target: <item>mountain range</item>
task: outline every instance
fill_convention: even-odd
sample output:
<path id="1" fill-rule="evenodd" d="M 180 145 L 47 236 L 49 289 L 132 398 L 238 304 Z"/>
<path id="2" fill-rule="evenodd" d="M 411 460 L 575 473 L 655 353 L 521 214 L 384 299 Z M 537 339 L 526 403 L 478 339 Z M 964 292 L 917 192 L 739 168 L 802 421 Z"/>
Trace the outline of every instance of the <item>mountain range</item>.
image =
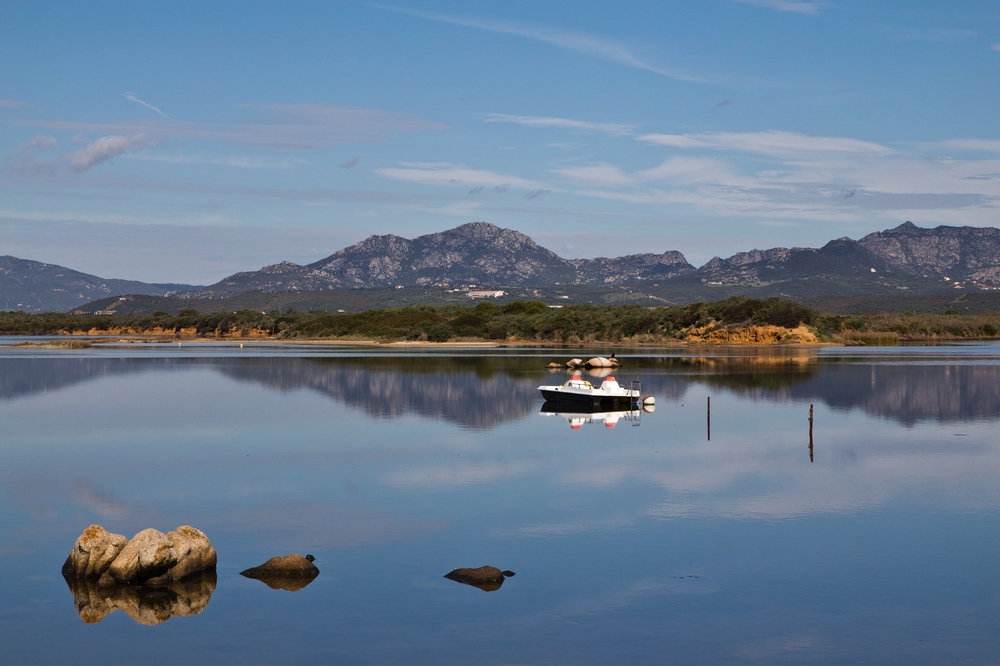
<path id="1" fill-rule="evenodd" d="M 697 269 L 679 252 L 630 255 L 616 258 L 564 259 L 544 248 L 522 233 L 479 221 L 411 240 L 392 235 L 374 236 L 306 266 L 283 262 L 252 272 L 238 273 L 204 289 L 171 295 L 187 299 L 228 298 L 251 291 L 284 292 L 342 289 L 471 284 L 486 286 L 616 285 L 626 283 L 656 283 L 662 296 L 665 290 L 695 286 L 771 287 L 781 294 L 779 284 L 805 281 L 837 283 L 844 294 L 882 293 L 898 289 L 919 293 L 939 293 L 957 288 L 992 289 L 1000 284 L 1000 228 L 944 227 L 925 229 L 908 222 L 893 229 L 870 234 L 857 241 L 843 236 L 819 248 L 776 248 L 738 253 L 726 259 L 716 257 Z"/>
<path id="2" fill-rule="evenodd" d="M 547 286 L 555 284 L 613 284 L 634 280 L 663 280 L 695 270 L 680 252 L 670 251 L 660 254 L 641 254 L 609 259 L 604 258 L 567 260 L 540 246 L 525 234 L 483 222 L 473 222 L 443 232 L 426 235 L 410 240 L 394 235 L 375 235 L 306 266 L 285 262 L 265 267 L 258 271 L 237 273 L 201 290 L 171 295 L 183 298 L 228 298 L 250 291 L 313 291 L 401 286 L 433 286 L 466 284 L 496 286 Z"/>
<path id="3" fill-rule="evenodd" d="M 196 285 L 172 284 L 154 284 L 131 280 L 109 279 L 87 274 L 57 265 L 22 259 L 10 256 L 0 256 L 0 310 L 22 310 L 26 312 L 66 311 L 105 297 L 125 294 L 162 295 L 172 291 L 198 289 Z"/>
<path id="4" fill-rule="evenodd" d="M 738 253 L 728 258 L 715 257 L 701 267 L 692 266 L 679 251 L 631 255 L 615 258 L 563 259 L 524 234 L 483 222 L 473 222 L 439 233 L 408 239 L 393 235 L 375 235 L 307 266 L 284 261 L 255 271 L 237 273 L 207 287 L 155 284 L 100 278 L 57 266 L 7 257 L 0 258 L 0 308 L 30 311 L 69 310 L 100 298 L 119 294 L 166 295 L 175 300 L 230 299 L 249 292 L 292 293 L 391 288 L 472 285 L 491 287 L 581 288 L 644 292 L 668 302 L 707 300 L 736 294 L 789 296 L 802 299 L 814 296 L 903 296 L 994 291 L 1000 288 L 1000 228 L 938 226 L 930 230 L 908 223 L 855 240 L 845 237 L 833 240 L 820 248 L 775 248 Z"/>

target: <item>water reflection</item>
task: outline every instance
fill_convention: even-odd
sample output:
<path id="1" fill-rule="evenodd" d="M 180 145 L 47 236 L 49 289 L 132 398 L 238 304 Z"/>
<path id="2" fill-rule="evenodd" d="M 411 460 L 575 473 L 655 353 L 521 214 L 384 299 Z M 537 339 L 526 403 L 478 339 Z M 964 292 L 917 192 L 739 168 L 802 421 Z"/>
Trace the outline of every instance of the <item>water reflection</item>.
<path id="1" fill-rule="evenodd" d="M 121 610 L 137 623 L 145 625 L 158 625 L 174 617 L 184 617 L 198 615 L 206 608 L 216 587 L 217 579 L 215 571 L 206 573 L 162 586 L 101 584 L 97 579 L 79 579 L 67 577 L 66 582 L 73 596 L 76 609 L 81 619 L 88 624 L 99 623 L 115 610 Z"/>
<path id="2" fill-rule="evenodd" d="M 277 391 L 312 390 L 378 418 L 393 418 L 412 413 L 444 420 L 467 428 L 486 429 L 527 417 L 538 405 L 537 381 L 551 373 L 543 367 L 547 356 L 503 356 L 405 357 L 375 354 L 361 357 L 303 358 L 256 357 L 246 358 L 99 358 L 77 357 L 6 358 L 0 380 L 0 400 L 61 389 L 101 378 L 148 372 L 177 372 L 208 368 L 238 381 L 256 384 Z M 748 353 L 624 357 L 616 374 L 642 380 L 643 392 L 666 402 L 681 402 L 692 387 L 704 386 L 756 400 L 818 402 L 838 410 L 860 409 L 868 414 L 910 425 L 923 421 L 1000 420 L 1000 364 L 951 358 L 942 352 L 923 360 L 918 354 L 903 363 L 887 355 L 858 357 L 802 351 L 795 353 L 755 355 Z M 590 370 L 591 375 L 602 376 L 611 370 Z"/>
<path id="3" fill-rule="evenodd" d="M 615 428 L 618 423 L 623 420 L 633 425 L 640 425 L 643 409 L 611 409 L 607 407 L 588 408 L 584 407 L 572 407 L 561 404 L 552 403 L 547 401 L 543 405 L 539 413 L 543 416 L 561 416 L 566 420 L 572 430 L 580 430 L 584 424 L 602 424 L 607 428 Z M 653 411 L 649 409 L 645 411 Z"/>

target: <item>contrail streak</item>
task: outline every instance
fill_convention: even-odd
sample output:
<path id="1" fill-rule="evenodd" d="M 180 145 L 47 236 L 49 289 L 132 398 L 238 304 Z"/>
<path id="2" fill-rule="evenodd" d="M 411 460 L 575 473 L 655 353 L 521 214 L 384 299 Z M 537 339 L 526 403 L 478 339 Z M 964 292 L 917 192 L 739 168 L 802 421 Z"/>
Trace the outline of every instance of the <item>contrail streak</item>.
<path id="1" fill-rule="evenodd" d="M 122 94 L 127 100 L 141 105 L 146 107 L 154 111 L 159 114 L 165 118 L 169 119 L 169 116 L 159 109 L 158 108 L 139 99 L 135 95 L 135 93 L 130 92 L 126 92 Z"/>

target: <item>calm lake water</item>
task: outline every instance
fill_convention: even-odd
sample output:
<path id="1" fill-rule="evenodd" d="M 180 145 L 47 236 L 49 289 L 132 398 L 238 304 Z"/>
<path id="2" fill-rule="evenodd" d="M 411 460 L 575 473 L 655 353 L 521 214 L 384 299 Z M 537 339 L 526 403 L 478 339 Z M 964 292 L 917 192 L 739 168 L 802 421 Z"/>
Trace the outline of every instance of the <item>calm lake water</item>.
<path id="1" fill-rule="evenodd" d="M 619 380 L 637 379 L 657 399 L 655 412 L 609 418 L 551 414 L 535 387 L 567 378 L 543 365 L 587 352 L 580 350 L 375 351 L 352 348 L 142 344 L 75 350 L 0 349 L 0 660 L 4 663 L 204 663 L 751 664 L 886 664 L 999 663 L 1000 641 L 1000 346 L 990 345 L 915 348 L 791 350 L 620 350 Z M 84 623 L 59 569 L 80 532 L 93 522 L 130 537 L 141 529 L 193 525 L 207 533 L 220 555 L 216 581 L 156 595 L 122 592 L 101 622 Z M 238 573 L 277 554 L 315 554 L 320 576 L 299 591 L 276 590 Z M 517 573 L 489 593 L 442 578 L 452 569 L 486 564 Z M 813 448 L 809 447 L 809 404 L 815 404 Z"/>

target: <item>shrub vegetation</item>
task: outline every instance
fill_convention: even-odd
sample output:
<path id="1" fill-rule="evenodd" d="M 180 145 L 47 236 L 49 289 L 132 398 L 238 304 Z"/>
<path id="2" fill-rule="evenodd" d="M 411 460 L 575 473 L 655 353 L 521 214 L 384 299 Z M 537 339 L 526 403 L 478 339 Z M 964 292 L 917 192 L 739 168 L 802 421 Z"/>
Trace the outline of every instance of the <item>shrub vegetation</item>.
<path id="1" fill-rule="evenodd" d="M 1000 315 L 908 314 L 843 316 L 821 315 L 798 303 L 777 298 L 762 299 L 735 297 L 723 301 L 664 307 L 575 305 L 553 308 L 540 301 L 515 301 L 500 307 L 486 300 L 473 306 L 415 306 L 355 313 L 226 311 L 203 315 L 190 308 L 173 315 L 158 311 L 152 315 L 26 314 L 22 312 L 0 312 L 0 335 L 124 334 L 193 335 L 208 337 L 265 335 L 283 338 L 402 340 L 518 340 L 561 343 L 594 342 L 652 343 L 682 340 L 692 328 L 757 325 L 773 325 L 793 328 L 801 324 L 815 327 L 823 340 L 884 344 L 899 341 L 992 338 L 1000 332 Z"/>

